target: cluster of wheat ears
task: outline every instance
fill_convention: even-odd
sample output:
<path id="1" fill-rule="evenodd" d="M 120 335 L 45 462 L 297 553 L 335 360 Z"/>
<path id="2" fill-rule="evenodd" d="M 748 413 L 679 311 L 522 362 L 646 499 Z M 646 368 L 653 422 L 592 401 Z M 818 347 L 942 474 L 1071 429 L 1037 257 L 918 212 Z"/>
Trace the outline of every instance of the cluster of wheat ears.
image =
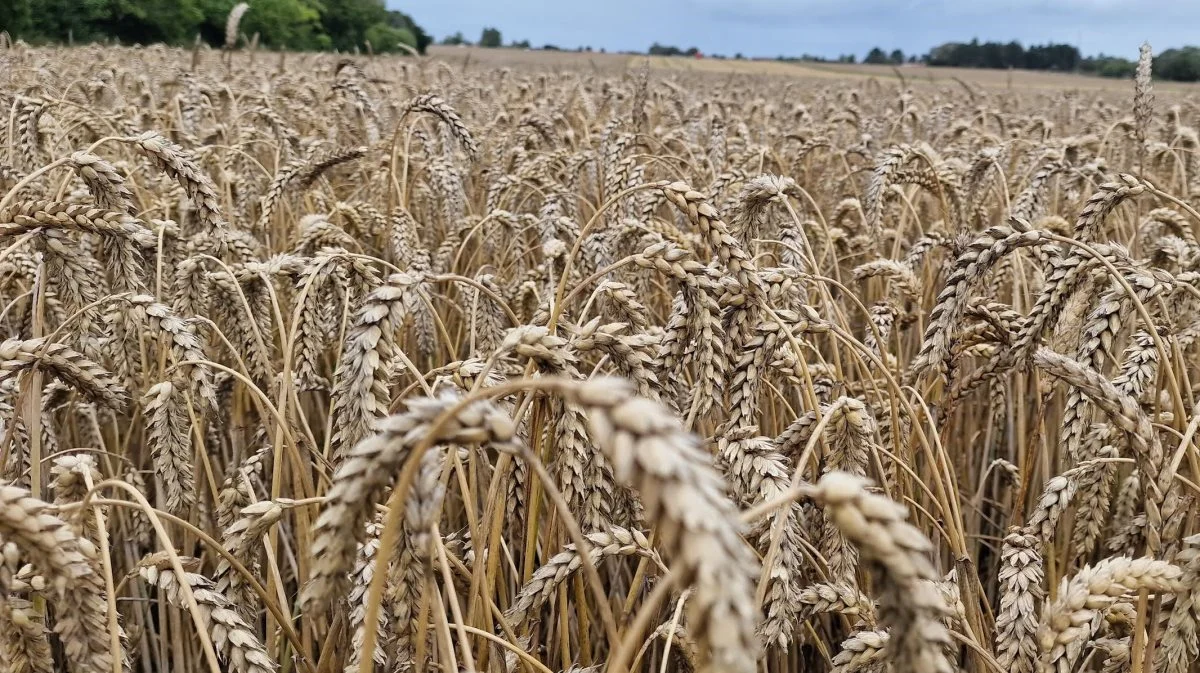
<path id="1" fill-rule="evenodd" d="M 800 80 L 623 70 L 513 71 L 416 59 L 110 48 L 34 48 L 0 42 L 0 514 L 0 664 L 8 672 L 330 673 L 627 671 L 1009 673 L 1196 671 L 1200 611 L 1199 414 L 1200 224 L 1199 106 L 1183 97 L 1154 106 L 1146 47 L 1134 92 L 996 91 L 894 79 Z"/>

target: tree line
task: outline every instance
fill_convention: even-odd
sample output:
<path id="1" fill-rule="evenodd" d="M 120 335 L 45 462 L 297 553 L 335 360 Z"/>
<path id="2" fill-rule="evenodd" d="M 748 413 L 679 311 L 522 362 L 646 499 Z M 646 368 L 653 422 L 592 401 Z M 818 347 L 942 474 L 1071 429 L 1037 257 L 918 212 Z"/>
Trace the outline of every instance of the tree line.
<path id="1" fill-rule="evenodd" d="M 463 35 L 460 30 L 443 38 L 440 44 L 454 46 L 477 46 L 487 48 L 498 48 L 505 47 L 523 49 L 531 49 L 535 48 L 528 39 L 514 40 L 505 45 L 501 31 L 494 27 L 483 27 L 479 40 L 473 43 Z M 565 49 L 553 44 L 545 44 L 537 49 L 549 51 L 565 51 Z M 576 47 L 573 51 L 592 51 L 592 47 Z M 602 47 L 599 52 L 604 53 L 605 51 Z"/>
<path id="2" fill-rule="evenodd" d="M 980 42 L 976 39 L 968 43 L 950 42 L 935 47 L 919 58 L 910 56 L 907 62 L 921 62 L 933 66 L 945 66 L 992 69 L 1016 68 L 1021 69 L 1087 73 L 1106 77 L 1123 78 L 1133 77 L 1137 61 L 1109 55 L 1083 56 L 1078 48 L 1072 45 L 1054 43 L 1025 47 L 1019 42 Z M 1190 47 L 1166 49 L 1154 57 L 1153 72 L 1155 78 L 1173 81 L 1200 81 L 1200 48 Z M 869 52 L 863 62 L 878 64 L 896 64 L 905 62 L 903 52 L 894 49 L 890 54 L 877 47 Z"/>
<path id="3" fill-rule="evenodd" d="M 226 17 L 239 0 L 0 0 L 0 28 L 15 38 L 34 43 L 49 42 L 81 42 L 115 40 L 128 44 L 162 43 L 180 45 L 189 43 L 197 36 L 213 45 L 223 44 Z M 405 13 L 386 9 L 383 0 L 254 0 L 240 22 L 240 32 L 248 36 L 257 35 L 259 44 L 269 48 L 297 50 L 370 50 L 376 52 L 415 50 L 423 53 L 432 38 Z"/>

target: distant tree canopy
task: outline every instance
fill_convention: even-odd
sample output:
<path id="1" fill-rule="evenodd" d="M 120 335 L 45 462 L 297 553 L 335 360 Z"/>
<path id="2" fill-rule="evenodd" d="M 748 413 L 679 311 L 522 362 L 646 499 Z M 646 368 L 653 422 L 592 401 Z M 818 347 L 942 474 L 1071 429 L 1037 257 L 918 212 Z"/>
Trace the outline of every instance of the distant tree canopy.
<path id="1" fill-rule="evenodd" d="M 482 31 L 480 39 L 478 43 L 480 47 L 495 48 L 502 46 L 502 35 L 499 29 L 492 27 L 485 27 Z"/>
<path id="2" fill-rule="evenodd" d="M 903 64 L 905 61 L 904 52 L 896 48 L 889 54 L 885 53 L 881 48 L 876 47 L 868 53 L 863 62 L 870 64 Z"/>
<path id="3" fill-rule="evenodd" d="M 1017 41 L 1007 43 L 991 42 L 981 43 L 976 39 L 968 43 L 946 43 L 931 50 L 926 58 L 929 65 L 983 68 L 1018 68 L 1044 70 L 1072 71 L 1078 67 L 1082 59 L 1078 47 L 1065 44 L 1034 45 L 1026 49 Z"/>
<path id="4" fill-rule="evenodd" d="M 32 42 L 92 41 L 114 39 L 124 43 L 147 43 L 187 44 L 197 34 L 212 45 L 223 44 L 226 17 L 238 0 L 0 0 L 0 30 L 7 30 L 13 37 Z M 266 47 L 301 50 L 339 49 L 345 51 L 364 48 L 369 41 L 374 52 L 399 51 L 406 47 L 422 52 L 433 39 L 405 13 L 387 10 L 382 0 L 253 0 L 240 25 L 240 31 L 248 36 L 258 32 L 260 43 Z"/>
<path id="5" fill-rule="evenodd" d="M 1195 81 L 1200 80 L 1200 48 L 1191 46 L 1167 50 L 1155 57 L 1153 65 L 1155 77 L 1177 81 Z"/>
<path id="6" fill-rule="evenodd" d="M 1017 40 L 1006 43 L 972 41 L 968 43 L 951 42 L 937 46 L 919 60 L 931 66 L 945 66 L 1002 69 L 1013 68 L 1087 73 L 1106 77 L 1127 78 L 1134 76 L 1137 62 L 1127 59 L 1103 54 L 1089 57 L 1082 56 L 1078 47 L 1066 44 L 1050 44 L 1025 47 Z M 1165 50 L 1153 59 L 1153 76 L 1158 79 L 1181 81 L 1200 81 L 1200 47 L 1189 47 Z M 877 64 L 904 63 L 904 53 L 897 49 L 888 54 L 877 46 L 868 53 L 864 62 Z M 915 62 L 916 58 L 910 55 L 909 62 Z"/>
<path id="7" fill-rule="evenodd" d="M 699 53 L 698 47 L 690 47 L 686 50 L 682 50 L 674 46 L 664 45 L 654 42 L 648 50 L 648 55 L 671 56 L 694 56 Z"/>

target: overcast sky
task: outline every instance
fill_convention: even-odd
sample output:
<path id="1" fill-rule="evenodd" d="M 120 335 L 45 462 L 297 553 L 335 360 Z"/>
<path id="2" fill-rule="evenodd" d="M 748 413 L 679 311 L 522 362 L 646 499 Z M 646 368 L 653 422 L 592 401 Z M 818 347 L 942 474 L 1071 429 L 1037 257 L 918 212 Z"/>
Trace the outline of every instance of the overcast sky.
<path id="1" fill-rule="evenodd" d="M 1168 47 L 1200 42 L 1200 0 L 959 0 L 386 0 L 390 7 L 403 10 L 438 39 L 459 30 L 474 42 L 485 25 L 500 28 L 505 41 L 528 39 L 535 47 L 549 42 L 566 48 L 585 45 L 612 50 L 645 50 L 653 41 L 728 55 L 741 52 L 748 56 L 855 53 L 860 59 L 872 46 L 922 53 L 943 41 L 1018 40 L 1027 45 L 1052 41 L 1077 44 L 1086 55 L 1105 53 L 1135 59 L 1140 42 L 1149 39 L 1156 53 Z"/>

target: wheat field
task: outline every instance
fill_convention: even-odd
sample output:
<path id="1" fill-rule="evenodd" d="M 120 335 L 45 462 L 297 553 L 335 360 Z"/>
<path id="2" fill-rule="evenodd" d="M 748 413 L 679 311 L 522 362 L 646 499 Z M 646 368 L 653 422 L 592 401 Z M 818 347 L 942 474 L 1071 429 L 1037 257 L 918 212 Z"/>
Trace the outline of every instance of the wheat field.
<path id="1" fill-rule="evenodd" d="M 34 48 L 0 39 L 0 552 L 0 670 L 24 673 L 642 672 L 1182 673 L 1197 670 L 1200 575 L 1197 342 L 1200 332 L 1200 106 L 1183 91 L 1152 91 L 1148 47 L 1136 83 L 1122 88 L 989 87 L 967 82 L 665 70 L 590 61 L 506 67 L 464 60 L 90 46 Z"/>

